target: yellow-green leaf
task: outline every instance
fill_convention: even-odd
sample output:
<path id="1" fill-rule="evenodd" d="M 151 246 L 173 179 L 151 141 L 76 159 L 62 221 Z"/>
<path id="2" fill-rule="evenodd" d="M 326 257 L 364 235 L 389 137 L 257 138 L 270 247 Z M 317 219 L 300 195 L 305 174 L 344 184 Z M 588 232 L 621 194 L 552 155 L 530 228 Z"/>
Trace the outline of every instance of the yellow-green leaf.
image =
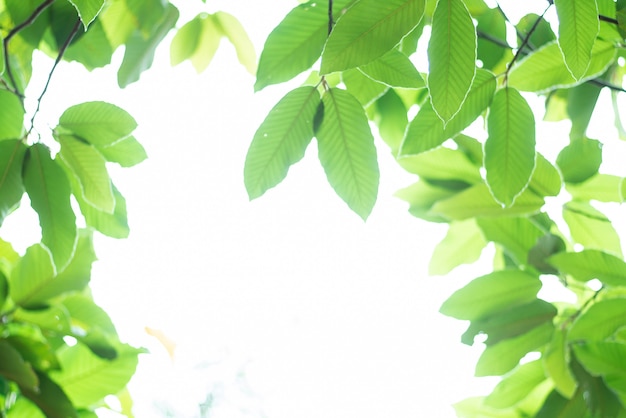
<path id="1" fill-rule="evenodd" d="M 213 19 L 219 26 L 224 34 L 235 48 L 237 56 L 239 61 L 253 76 L 256 72 L 257 65 L 256 60 L 256 54 L 252 43 L 241 23 L 232 15 L 222 11 L 219 11 L 213 15 Z"/>
<path id="2" fill-rule="evenodd" d="M 554 2 L 559 20 L 559 35 L 558 42 L 568 69 L 572 75 L 576 80 L 580 80 L 585 74 L 590 65 L 591 53 L 596 37 L 599 31 L 599 25 L 598 8 L 595 0 L 555 0 Z"/>

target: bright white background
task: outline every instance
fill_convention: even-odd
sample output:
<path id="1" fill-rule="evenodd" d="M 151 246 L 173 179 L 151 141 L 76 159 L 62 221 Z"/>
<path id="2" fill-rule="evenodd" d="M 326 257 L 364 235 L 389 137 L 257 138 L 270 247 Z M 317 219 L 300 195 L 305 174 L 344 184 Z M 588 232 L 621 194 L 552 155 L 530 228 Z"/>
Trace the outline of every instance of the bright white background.
<path id="1" fill-rule="evenodd" d="M 251 417 L 297 418 L 454 417 L 450 404 L 465 397 L 488 392 L 489 383 L 471 377 L 480 348 L 463 347 L 459 338 L 466 325 L 436 313 L 442 301 L 461 285 L 489 269 L 489 265 L 460 270 L 450 277 L 427 277 L 427 263 L 434 246 L 446 230 L 409 216 L 406 204 L 391 195 L 415 180 L 396 165 L 382 141 L 377 141 L 381 170 L 379 201 L 365 224 L 332 191 L 316 158 L 314 140 L 303 161 L 294 166 L 283 183 L 256 201 L 249 202 L 243 184 L 243 161 L 254 131 L 274 104 L 288 91 L 288 86 L 271 87 L 253 95 L 254 78 L 238 65 L 232 48 L 225 40 L 209 69 L 198 77 L 187 62 L 173 69 L 168 66 L 168 40 L 159 51 L 154 67 L 139 82 L 119 92 L 112 69 L 87 73 L 78 66 L 63 66 L 54 78 L 37 124 L 41 133 L 55 125 L 61 112 L 68 106 L 87 100 L 105 100 L 127 109 L 141 124 L 135 135 L 147 149 L 150 159 L 133 169 L 113 170 L 113 180 L 127 199 L 131 231 L 129 240 L 96 239 L 96 250 L 100 260 L 94 266 L 92 285 L 96 299 L 112 316 L 124 340 L 148 348 L 152 354 L 142 356 L 138 373 L 131 385 L 137 417 L 181 416 L 200 416 L 199 404 L 212 397 L 209 418 Z M 223 10 L 238 16 L 260 51 L 266 35 L 295 4 L 292 0 L 265 2 L 210 1 L 205 6 L 199 0 L 185 2 L 180 22 L 185 22 L 199 12 Z M 27 245 L 38 240 L 37 219 L 26 209 L 8 219 L 1 232 L 8 239 L 19 236 Z M 163 331 L 178 344 L 173 362 L 158 341 L 144 332 L 145 325 Z M 36 227 L 26 232 L 27 223 Z M 541 8 L 546 1 L 535 1 Z"/>

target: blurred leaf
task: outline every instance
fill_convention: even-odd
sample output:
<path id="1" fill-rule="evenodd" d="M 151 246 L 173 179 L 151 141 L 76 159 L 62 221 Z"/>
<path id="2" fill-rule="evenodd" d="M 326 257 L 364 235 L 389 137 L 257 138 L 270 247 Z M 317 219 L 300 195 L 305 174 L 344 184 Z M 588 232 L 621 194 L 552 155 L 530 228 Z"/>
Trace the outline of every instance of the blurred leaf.
<path id="1" fill-rule="evenodd" d="M 257 66 L 256 59 L 256 54 L 253 45 L 241 23 L 233 16 L 223 11 L 218 11 L 213 16 L 214 21 L 220 26 L 221 30 L 235 48 L 239 62 L 253 75 L 256 73 Z"/>
<path id="2" fill-rule="evenodd" d="M 413 184 L 396 192 L 395 196 L 409 203 L 410 204 L 409 211 L 413 216 L 432 222 L 445 222 L 448 220 L 438 215 L 432 214 L 430 210 L 434 204 L 441 200 L 454 196 L 457 192 L 453 190 L 447 189 L 433 185 L 425 181 L 421 180 Z"/>
<path id="3" fill-rule="evenodd" d="M 534 267 L 543 274 L 556 274 L 559 272 L 553 266 L 548 263 L 547 259 L 554 254 L 565 251 L 566 247 L 565 243 L 562 238 L 557 235 L 551 234 L 550 233 L 539 237 L 536 243 L 528 252 L 528 264 Z"/>
<path id="4" fill-rule="evenodd" d="M 389 0 L 382 2 L 375 0 L 361 0 L 353 5 L 337 20 L 322 52 L 321 73 L 325 74 L 357 67 L 368 63 L 390 51 L 406 35 L 419 23 L 424 13 L 425 0 Z"/>
<path id="5" fill-rule="evenodd" d="M 456 413 L 459 418 L 520 418 L 519 412 L 508 409 L 498 409 L 487 406 L 484 402 L 485 398 L 483 397 L 471 397 L 473 398 L 468 398 L 454 404 L 453 407 Z"/>
<path id="6" fill-rule="evenodd" d="M 4 338 L 0 342 L 0 374 L 5 378 L 13 381 L 22 387 L 31 389 L 32 391 L 38 390 L 39 382 L 38 377 L 29 363 L 26 363 L 18 351 L 8 342 Z"/>
<path id="7" fill-rule="evenodd" d="M 18 207 L 24 192 L 22 177 L 24 157 L 27 147 L 19 140 L 6 140 L 0 142 L 0 226 L 3 222 L 5 217 Z"/>
<path id="8" fill-rule="evenodd" d="M 557 39 L 549 24 L 543 17 L 533 13 L 531 13 L 522 17 L 516 27 L 516 28 L 524 37 L 530 34 L 528 43 L 533 49 L 537 49 Z M 518 42 L 518 47 L 520 47 L 522 42 L 522 38 L 518 36 L 517 38 Z"/>
<path id="9" fill-rule="evenodd" d="M 549 258 L 548 262 L 564 273 L 570 275 L 576 279 L 585 282 L 594 279 L 598 279 L 604 284 L 610 286 L 626 286 L 626 263 L 622 260 L 610 254 L 596 250 L 586 250 L 579 252 L 565 252 L 556 254 Z"/>
<path id="10" fill-rule="evenodd" d="M 88 27 L 96 18 L 105 5 L 105 0 L 67 0 L 75 7 L 82 22 L 86 32 Z"/>
<path id="11" fill-rule="evenodd" d="M 63 58 L 69 61 L 74 60 L 82 64 L 86 69 L 91 70 L 103 67 L 111 63 L 111 59 L 114 52 L 114 48 L 111 44 L 102 23 L 99 19 L 92 23 L 87 33 L 78 40 L 72 43 L 68 49 L 64 53 Z"/>
<path id="12" fill-rule="evenodd" d="M 485 237 L 488 241 L 492 241 L 502 246 L 504 250 L 513 258 L 518 265 L 523 265 L 527 264 L 528 254 L 531 249 L 543 235 L 543 231 L 536 226 L 526 217 L 495 217 L 491 218 L 478 218 L 477 222 Z"/>
<path id="13" fill-rule="evenodd" d="M 323 107 L 323 118 L 315 133 L 318 141 L 319 159 L 323 167 L 329 182 L 336 192 L 348 205 L 351 209 L 365 220 L 369 216 L 377 198 L 379 177 L 376 149 L 367 118 L 364 113 L 362 107 L 355 98 L 345 91 L 337 88 L 332 88 L 324 94 L 322 99 Z"/>
<path id="14" fill-rule="evenodd" d="M 457 114 L 469 91 L 476 72 L 476 30 L 470 14 L 462 0 L 439 0 L 432 19 L 432 31 L 428 46 L 428 54 L 429 70 L 428 85 L 433 109 L 445 124 Z"/>
<path id="15" fill-rule="evenodd" d="M 34 244 L 26 250 L 25 254 L 17 264 L 13 270 L 10 279 L 10 294 L 12 299 L 17 305 L 26 307 L 33 306 L 37 306 L 45 303 L 48 299 L 40 297 L 38 293 L 40 289 L 54 279 L 56 272 L 51 253 L 46 247 L 41 244 Z"/>
<path id="16" fill-rule="evenodd" d="M 626 299 L 609 299 L 595 302 L 574 321 L 567 336 L 568 341 L 601 341 L 611 336 L 619 329 L 626 325 Z"/>
<path id="17" fill-rule="evenodd" d="M 624 200 L 620 190 L 622 178 L 612 175 L 597 173 L 583 182 L 579 183 L 567 183 L 565 187 L 574 200 L 587 201 L 594 200 L 602 202 L 616 202 L 620 203 Z"/>
<path id="18" fill-rule="evenodd" d="M 559 172 L 541 153 L 536 153 L 536 164 L 529 183 L 528 188 L 537 194 L 544 196 L 556 196 L 560 193 L 562 185 L 562 180 Z"/>
<path id="19" fill-rule="evenodd" d="M 123 139 L 117 141 L 110 145 L 104 146 L 95 146 L 101 155 L 108 161 L 117 163 L 123 167 L 130 167 L 140 163 L 147 158 L 146 152 L 142 145 L 136 140 L 134 136 L 128 136 Z"/>
<path id="20" fill-rule="evenodd" d="M 68 398 L 64 390 L 53 380 L 47 375 L 43 373 L 37 372 L 39 380 L 39 385 L 38 390 L 31 390 L 27 388 L 20 388 L 23 395 L 39 407 L 45 414 L 47 418 L 79 418 L 72 404 Z"/>
<path id="21" fill-rule="evenodd" d="M 589 82 L 571 88 L 568 92 L 567 99 L 567 113 L 572 123 L 570 134 L 572 139 L 585 137 L 588 126 L 597 102 L 602 87 Z"/>
<path id="22" fill-rule="evenodd" d="M 124 110 L 112 104 L 97 101 L 79 104 L 71 107 L 64 111 L 59 120 L 59 126 L 70 131 L 81 139 L 97 147 L 102 148 L 113 145 L 117 142 L 128 137 L 137 126 L 137 124 L 133 117 Z"/>
<path id="23" fill-rule="evenodd" d="M 503 378 L 495 387 L 491 393 L 485 400 L 486 405 L 497 408 L 505 408 L 513 406 L 522 400 L 538 385 L 547 379 L 546 378 L 540 359 L 521 365 L 510 374 Z"/>
<path id="24" fill-rule="evenodd" d="M 23 133 L 24 109 L 18 97 L 14 94 L 6 90 L 2 89 L 0 92 L 0 106 L 3 110 L 0 114 L 0 141 L 8 139 L 19 139 L 22 137 Z"/>
<path id="25" fill-rule="evenodd" d="M 482 182 L 479 168 L 470 162 L 466 155 L 461 151 L 444 147 L 440 147 L 421 154 L 400 157 L 397 161 L 399 165 L 407 171 L 428 180 L 457 180 L 462 182 L 466 185 Z"/>
<path id="26" fill-rule="evenodd" d="M 462 264 L 470 264 L 478 260 L 486 243 L 481 230 L 478 227 L 474 218 L 462 221 L 455 221 L 451 222 L 447 233 L 443 240 L 436 246 L 430 259 L 429 266 L 429 275 L 444 275 L 448 273 L 456 267 Z"/>
<path id="27" fill-rule="evenodd" d="M 568 145 L 562 149 L 557 158 L 556 162 L 563 176 L 564 182 L 577 183 L 581 183 L 595 175 L 597 173 L 602 161 L 602 143 L 596 140 L 582 137 L 575 139 Z"/>
<path id="28" fill-rule="evenodd" d="M 488 34 L 489 36 L 506 43 L 506 22 L 502 14 L 497 8 L 485 10 L 477 19 L 477 31 L 483 34 Z M 489 69 L 493 69 L 500 61 L 504 56 L 505 48 L 488 39 L 485 39 L 479 35 L 477 41 L 477 58 L 483 63 L 482 68 Z"/>
<path id="29" fill-rule="evenodd" d="M 570 358 L 569 349 L 566 339 L 568 329 L 562 327 L 557 325 L 551 341 L 543 353 L 542 358 L 544 369 L 547 375 L 554 383 L 555 389 L 563 396 L 570 399 L 576 391 L 577 383 L 569 367 Z"/>
<path id="30" fill-rule="evenodd" d="M 552 391 L 545 401 L 535 418 L 587 418 L 588 416 L 582 389 L 578 389 L 574 395 L 570 398 L 566 398 L 557 391 Z"/>
<path id="31" fill-rule="evenodd" d="M 587 203 L 572 201 L 565 204 L 563 208 L 563 217 L 569 227 L 571 235 L 574 241 L 582 245 L 587 249 L 597 249 L 611 252 L 620 256 L 622 255 L 620 239 L 616 231 L 607 217 Z"/>
<path id="32" fill-rule="evenodd" d="M 586 405 L 592 416 L 605 418 L 618 417 L 619 412 L 623 410 L 617 397 L 606 385 L 602 378 L 593 376 L 586 371 L 576 359 L 571 364 L 572 370 L 583 392 L 583 397 L 585 401 Z"/>
<path id="33" fill-rule="evenodd" d="M 392 155 L 397 155 L 401 144 L 408 121 L 407 114 L 407 109 L 398 94 L 392 89 L 390 89 L 375 102 L 378 117 L 376 121 L 381 138 L 384 140 L 391 149 Z"/>

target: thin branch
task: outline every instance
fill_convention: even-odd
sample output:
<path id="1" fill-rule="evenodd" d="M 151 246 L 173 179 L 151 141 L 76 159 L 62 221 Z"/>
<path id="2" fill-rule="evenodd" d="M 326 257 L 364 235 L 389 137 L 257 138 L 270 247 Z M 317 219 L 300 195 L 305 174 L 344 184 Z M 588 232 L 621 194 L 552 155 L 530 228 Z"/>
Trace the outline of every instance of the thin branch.
<path id="1" fill-rule="evenodd" d="M 610 83 L 598 78 L 594 79 L 588 80 L 588 82 L 596 85 L 601 87 L 605 87 L 613 91 L 619 92 L 626 93 L 626 89 L 620 86 Z"/>
<path id="2" fill-rule="evenodd" d="M 40 109 L 41 102 L 48 89 L 52 76 L 56 68 L 60 62 L 67 48 L 77 33 L 79 28 L 81 27 L 81 20 L 82 19 L 78 18 L 71 31 L 68 37 L 65 41 L 61 47 L 53 65 L 48 75 L 48 77 L 43 89 L 37 101 L 37 105 L 35 110 L 31 119 L 31 123 L 30 127 L 26 136 L 30 135 L 34 127 L 34 122 L 37 115 Z"/>
<path id="3" fill-rule="evenodd" d="M 495 37 L 485 32 L 478 30 L 476 30 L 478 38 L 484 39 L 494 44 L 503 48 L 509 49 L 513 49 L 513 47 L 511 46 L 505 41 L 501 39 Z"/>
<path id="4" fill-rule="evenodd" d="M 333 28 L 334 23 L 333 14 L 333 0 L 329 0 L 328 11 L 328 34 L 329 36 Z"/>
<path id="5" fill-rule="evenodd" d="M 41 4 L 39 5 L 27 19 L 10 30 L 3 41 L 4 51 L 5 69 L 10 81 L 12 85 L 11 91 L 21 99 L 25 98 L 23 95 L 18 89 L 11 67 L 9 59 L 9 52 L 8 43 L 17 33 L 27 26 L 31 25 L 43 11 L 51 5 L 56 0 L 46 0 Z"/>
<path id="6" fill-rule="evenodd" d="M 599 14 L 601 15 L 598 15 L 600 21 L 602 21 L 617 25 L 619 25 L 619 23 L 617 19 L 613 18 L 603 15 Z"/>

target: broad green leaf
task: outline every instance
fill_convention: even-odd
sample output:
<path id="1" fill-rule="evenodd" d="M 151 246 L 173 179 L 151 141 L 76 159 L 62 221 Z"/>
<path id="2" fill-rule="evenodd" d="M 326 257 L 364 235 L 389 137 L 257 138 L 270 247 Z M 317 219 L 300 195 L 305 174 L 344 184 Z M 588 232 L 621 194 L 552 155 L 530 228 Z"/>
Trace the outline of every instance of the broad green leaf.
<path id="1" fill-rule="evenodd" d="M 384 55 L 368 64 L 359 67 L 359 70 L 369 77 L 390 87 L 407 88 L 417 89 L 425 87 L 424 81 L 420 74 L 408 57 L 396 49 L 393 49 Z"/>
<path id="2" fill-rule="evenodd" d="M 571 74 L 576 80 L 580 80 L 585 74 L 590 65 L 591 53 L 599 28 L 598 8 L 595 0 L 591 1 L 587 0 L 554 0 L 559 22 L 559 37 L 558 42 L 566 64 Z"/>
<path id="3" fill-rule="evenodd" d="M 508 81 L 510 86 L 522 91 L 537 92 L 544 92 L 558 88 L 569 87 L 579 84 L 583 81 L 593 78 L 603 73 L 614 60 L 616 50 L 612 43 L 597 39 L 594 43 L 590 65 L 585 76 L 578 81 L 572 76 L 565 63 L 557 42 L 550 43 L 530 54 L 524 59 L 518 62 L 509 73 Z"/>
<path id="4" fill-rule="evenodd" d="M 484 149 L 484 162 L 486 173 L 486 180 L 491 192 L 496 200 L 506 207 L 512 206 L 517 197 L 526 189 L 535 167 L 535 120 L 531 109 L 519 92 L 513 88 L 506 87 L 496 92 L 487 118 L 488 134 Z"/>
<path id="5" fill-rule="evenodd" d="M 365 109 L 382 96 L 389 90 L 388 86 L 373 79 L 365 75 L 357 69 L 349 69 L 341 73 L 341 81 L 345 84 L 346 90 L 360 102 Z"/>
<path id="6" fill-rule="evenodd" d="M 626 376 L 626 345 L 617 342 L 607 341 L 600 341 L 581 344 L 574 344 L 572 347 L 578 361 L 594 376 L 600 375 L 604 376 L 609 375 L 619 375 Z"/>
<path id="7" fill-rule="evenodd" d="M 609 388 L 601 377 L 594 376 L 587 371 L 576 358 L 571 363 L 572 370 L 579 384 L 579 388 L 583 391 L 583 395 L 590 413 L 592 417 L 622 417 L 624 410 L 619 400 L 614 392 Z"/>
<path id="8" fill-rule="evenodd" d="M 462 0 L 438 0 L 432 20 L 432 31 L 428 46 L 429 75 L 428 84 L 433 109 L 445 124 L 458 112 L 468 93 L 476 72 L 476 47 L 477 43 L 476 30 L 470 14 Z"/>
<path id="9" fill-rule="evenodd" d="M 602 202 L 616 202 L 621 203 L 624 199 L 620 190 L 622 182 L 622 178 L 612 175 L 598 173 L 581 183 L 569 183 L 565 185 L 567 192 L 571 195 L 574 200 L 589 201 L 594 200 Z"/>
<path id="10" fill-rule="evenodd" d="M 232 15 L 222 11 L 218 11 L 213 15 L 213 19 L 220 28 L 222 32 L 235 48 L 236 53 L 239 61 L 253 76 L 256 72 L 257 67 L 255 50 L 253 45 L 241 23 Z"/>
<path id="11" fill-rule="evenodd" d="M 474 165 L 462 151 L 452 149 L 444 147 L 440 147 L 421 154 L 401 157 L 397 161 L 400 166 L 409 172 L 418 175 L 422 178 L 429 180 L 455 181 L 465 187 L 471 184 L 482 182 L 479 168 Z"/>
<path id="12" fill-rule="evenodd" d="M 367 118 L 362 107 L 354 97 L 345 91 L 337 88 L 333 88 L 325 92 L 322 100 L 323 108 L 322 120 L 315 132 L 318 142 L 319 159 L 323 167 L 329 182 L 336 192 L 348 205 L 355 212 L 364 219 L 368 217 L 376 201 L 378 189 L 379 177 L 376 149 Z"/>
<path id="13" fill-rule="evenodd" d="M 27 311 L 20 309 L 15 311 L 15 320 L 8 324 L 3 331 L 6 341 L 10 344 L 18 351 L 25 362 L 30 363 L 35 370 L 45 371 L 59 367 L 55 352 L 55 347 L 52 346 L 49 333 L 41 329 L 38 324 L 33 324 L 21 322 L 25 316 L 17 314 Z M 29 311 L 40 313 L 41 310 Z"/>
<path id="14" fill-rule="evenodd" d="M 36 372 L 39 380 L 39 385 L 37 390 L 31 390 L 27 388 L 21 388 L 21 393 L 32 402 L 49 418 L 78 418 L 77 412 L 75 411 L 74 407 L 68 398 L 65 391 L 60 387 L 58 383 L 53 380 L 47 375 L 41 372 Z"/>
<path id="15" fill-rule="evenodd" d="M 129 13 L 134 19 L 135 26 L 139 28 L 143 37 L 146 38 L 150 37 L 154 32 L 156 28 L 162 20 L 163 16 L 169 11 L 166 8 L 166 3 L 161 0 L 125 0 Z"/>
<path id="16" fill-rule="evenodd" d="M 196 72 L 199 73 L 205 70 L 211 62 L 220 44 L 223 34 L 220 28 L 215 21 L 210 15 L 201 15 L 200 21 L 201 25 L 201 31 L 198 37 L 195 41 L 196 47 L 189 59 Z"/>
<path id="17" fill-rule="evenodd" d="M 527 188 L 540 196 L 556 196 L 560 193 L 562 185 L 562 180 L 559 172 L 541 153 L 536 153 L 536 162 L 534 170 Z"/>
<path id="18" fill-rule="evenodd" d="M 357 67 L 368 63 L 385 54 L 398 44 L 405 35 L 412 31 L 415 26 L 419 23 L 424 13 L 425 5 L 425 0 L 389 0 L 382 2 L 375 0 L 362 0 L 357 2 L 338 18 L 322 52 L 321 73 L 325 74 Z"/>
<path id="19" fill-rule="evenodd" d="M 42 411 L 33 403 L 25 397 L 18 397 L 15 403 L 13 404 L 8 413 L 8 417 L 13 418 L 46 418 Z"/>
<path id="20" fill-rule="evenodd" d="M 448 273 L 456 267 L 462 264 L 470 264 L 478 260 L 486 243 L 481 230 L 478 227 L 474 219 L 468 219 L 468 220 L 451 222 L 447 233 L 443 240 L 436 246 L 430 259 L 429 266 L 429 275 L 444 275 Z"/>
<path id="21" fill-rule="evenodd" d="M 493 272 L 475 279 L 462 288 L 453 293 L 441 306 L 440 312 L 445 315 L 464 320 L 475 320 L 483 318 L 493 313 L 518 305 L 524 304 L 535 299 L 538 291 L 541 287 L 541 283 L 538 277 L 532 274 L 518 270 L 504 270 Z"/>
<path id="22" fill-rule="evenodd" d="M 85 201 L 98 209 L 107 213 L 113 213 L 115 205 L 115 199 L 112 191 L 112 187 L 106 166 L 106 160 L 93 146 L 78 139 L 72 135 L 61 135 L 56 137 L 61 146 L 60 156 L 76 177 L 81 187 L 81 195 Z"/>
<path id="23" fill-rule="evenodd" d="M 544 200 L 539 196 L 529 190 L 524 191 L 516 200 L 515 205 L 504 208 L 494 200 L 486 184 L 481 183 L 473 186 L 447 199 L 442 200 L 434 204 L 430 212 L 433 214 L 441 215 L 449 219 L 458 220 L 481 216 L 496 216 L 526 214 L 530 214 L 538 212 L 544 204 Z"/>
<path id="24" fill-rule="evenodd" d="M 494 345 L 488 346 L 482 354 L 477 362 L 475 376 L 496 376 L 505 374 L 517 366 L 522 358 L 529 353 L 539 349 L 550 341 L 554 332 L 555 328 L 552 322 L 548 322 L 521 335 L 513 338 L 504 340 Z"/>
<path id="25" fill-rule="evenodd" d="M 439 146 L 447 139 L 462 131 L 478 118 L 491 102 L 496 88 L 496 79 L 492 73 L 481 69 L 477 69 L 471 88 L 459 111 L 445 127 L 433 109 L 431 103 L 425 103 L 411 122 L 407 130 L 406 135 L 401 147 L 400 154 L 405 155 L 417 154 Z"/>
<path id="26" fill-rule="evenodd" d="M 466 155 L 472 163 L 478 167 L 482 167 L 484 158 L 483 153 L 483 144 L 476 139 L 463 134 L 459 134 L 454 136 L 453 140 L 456 144 L 459 150 L 466 154 Z"/>
<path id="27" fill-rule="evenodd" d="M 268 36 L 260 56 L 257 73 L 257 77 L 254 88 L 258 91 L 269 85 L 287 81 L 311 67 L 320 56 L 328 35 L 328 1 L 317 1 L 313 0 L 297 6 L 287 14 Z M 334 12 L 337 13 L 339 8 L 348 4 L 349 0 L 333 1 Z"/>
<path id="28" fill-rule="evenodd" d="M 570 138 L 574 139 L 585 137 L 586 132 L 600 93 L 601 87 L 592 83 L 585 83 L 569 89 L 567 96 L 567 113 L 572 123 L 570 134 Z"/>
<path id="29" fill-rule="evenodd" d="M 581 340 L 586 341 L 601 341 L 611 336 L 619 329 L 626 325 L 626 299 L 610 299 L 598 301 L 594 303 L 575 320 L 571 327 L 567 337 L 568 340 L 573 342 Z"/>
<path id="30" fill-rule="evenodd" d="M 104 29 L 102 22 L 98 19 L 91 24 L 87 33 L 75 42 L 72 43 L 65 52 L 63 56 L 64 59 L 70 61 L 74 60 L 82 64 L 86 69 L 90 70 L 103 67 L 111 63 L 111 60 L 114 50 Z"/>
<path id="31" fill-rule="evenodd" d="M 566 244 L 560 236 L 548 233 L 539 238 L 536 243 L 528 252 L 528 264 L 534 267 L 542 274 L 558 274 L 558 270 L 548 263 L 548 258 L 552 255 L 566 250 Z"/>
<path id="32" fill-rule="evenodd" d="M 569 228 L 572 239 L 576 242 L 583 245 L 587 249 L 596 249 L 608 251 L 621 256 L 622 252 L 619 236 L 612 225 L 610 220 L 603 214 L 587 203 L 573 201 L 565 204 L 563 208 L 563 218 L 566 222 Z"/>
<path id="33" fill-rule="evenodd" d="M 446 222 L 447 219 L 438 215 L 432 214 L 430 210 L 434 204 L 441 200 L 449 198 L 457 193 L 456 191 L 436 186 L 426 181 L 421 180 L 413 184 L 396 192 L 395 196 L 409 203 L 410 204 L 409 211 L 412 215 L 430 222 Z"/>
<path id="34" fill-rule="evenodd" d="M 542 360 L 545 372 L 551 379 L 554 382 L 555 388 L 560 394 L 570 399 L 576 391 L 577 383 L 569 367 L 570 358 L 568 346 L 566 340 L 567 329 L 557 325 L 551 341 L 542 355 Z"/>
<path id="35" fill-rule="evenodd" d="M 392 155 L 397 155 L 401 144 L 408 121 L 407 114 L 407 109 L 399 95 L 393 89 L 389 89 L 385 94 L 378 99 L 375 103 L 377 114 L 375 119 L 381 137 L 391 149 Z"/>
<path id="36" fill-rule="evenodd" d="M 24 192 L 24 188 L 22 178 L 22 173 L 24 157 L 27 147 L 19 140 L 6 140 L 0 142 L 0 226 L 5 217 L 18 207 Z"/>
<path id="37" fill-rule="evenodd" d="M 124 388 L 134 373 L 137 365 L 138 351 L 127 346 L 121 346 L 116 359 L 111 361 L 99 358 L 81 344 L 77 344 L 63 349 L 59 354 L 59 359 L 62 367 L 61 371 L 54 371 L 49 374 L 64 390 L 68 397 L 76 407 L 87 407 L 111 394 L 115 394 Z"/>
<path id="38" fill-rule="evenodd" d="M 70 203 L 70 185 L 64 171 L 56 162 L 51 159 L 48 148 L 42 144 L 34 144 L 26 154 L 23 178 L 25 189 L 30 199 L 32 208 L 37 212 L 42 232 L 42 242 L 51 252 L 57 269 L 62 270 L 67 264 L 73 255 L 77 238 L 76 218 Z"/>
<path id="39" fill-rule="evenodd" d="M 14 94 L 6 90 L 2 89 L 0 91 L 0 108 L 3 110 L 0 113 L 0 140 L 13 139 L 20 139 L 23 133 L 24 109 L 18 97 Z"/>
<path id="40" fill-rule="evenodd" d="M 130 231 L 127 218 L 126 200 L 113 184 L 113 192 L 115 199 L 115 208 L 112 215 L 101 211 L 77 198 L 80 208 L 87 224 L 103 234 L 113 238 L 127 238 Z"/>
<path id="41" fill-rule="evenodd" d="M 546 379 L 540 359 L 521 365 L 510 374 L 501 380 L 485 400 L 486 405 L 497 408 L 503 408 L 512 407 L 522 400 L 538 385 Z"/>
<path id="42" fill-rule="evenodd" d="M 133 130 L 138 126 L 133 117 L 124 110 L 112 104 L 96 101 L 79 104 L 68 108 L 61 116 L 59 120 L 59 126 L 70 131 L 81 139 L 97 147 L 101 148 L 112 145 L 121 140 L 129 136 Z"/>
<path id="43" fill-rule="evenodd" d="M 543 231 L 536 226 L 526 217 L 495 217 L 491 218 L 478 218 L 477 222 L 485 237 L 488 241 L 492 241 L 502 246 L 505 252 L 514 259 L 518 265 L 526 265 L 529 251 L 537 243 L 538 239 L 544 235 Z"/>
<path id="44" fill-rule="evenodd" d="M 114 1 L 109 3 L 104 11 L 98 17 L 98 21 L 102 23 L 103 28 L 109 41 L 111 48 L 116 48 L 126 42 L 134 31 L 138 28 L 139 23 L 138 20 L 129 9 L 127 2 L 123 1 Z"/>
<path id="45" fill-rule="evenodd" d="M 207 18 L 208 14 L 203 14 L 197 16 L 180 27 L 172 39 L 170 46 L 170 65 L 175 66 L 192 57 L 197 51 L 203 31 L 203 21 Z M 221 36 L 218 31 L 218 43 Z"/>
<path id="46" fill-rule="evenodd" d="M 117 141 L 110 145 L 106 146 L 96 146 L 96 148 L 99 152 L 107 161 L 116 163 L 123 167 L 131 167 L 143 161 L 147 158 L 146 152 L 142 145 L 138 142 L 134 136 L 127 136 L 124 139 Z"/>
<path id="47" fill-rule="evenodd" d="M 43 336 L 43 332 L 51 331 L 61 335 L 67 335 L 71 334 L 70 320 L 68 312 L 60 305 L 50 305 L 46 308 L 33 310 L 20 308 L 15 311 L 15 319 L 20 322 L 30 324 L 40 330 L 41 338 L 40 344 L 46 346 L 48 350 L 53 350 L 47 338 Z M 37 355 L 37 361 L 41 364 L 33 363 L 39 370 L 58 369 L 59 365 L 55 354 L 52 351 L 52 355 L 48 355 L 44 356 L 40 354 Z M 32 342 L 27 345 L 33 349 Z M 34 339 L 39 340 L 37 338 L 29 338 Z"/>
<path id="48" fill-rule="evenodd" d="M 91 298 L 81 294 L 71 294 L 63 299 L 62 303 L 69 313 L 74 324 L 89 334 L 92 329 L 96 328 L 109 335 L 116 336 L 117 332 L 115 327 L 108 314 L 102 308 L 95 304 Z"/>
<path id="49" fill-rule="evenodd" d="M 160 21 L 154 28 L 150 36 L 146 38 L 138 31 L 132 34 L 126 45 L 123 61 L 118 71 L 118 85 L 123 88 L 138 80 L 142 72 L 151 67 L 156 49 L 163 39 L 175 25 L 179 15 L 178 9 L 168 2 L 167 9 L 163 14 Z"/>
<path id="50" fill-rule="evenodd" d="M 521 47 L 522 42 L 525 37 L 529 36 L 528 44 L 531 49 L 537 49 L 547 44 L 556 40 L 556 36 L 552 30 L 551 25 L 542 17 L 534 13 L 530 13 L 522 17 L 516 26 L 516 28 L 523 37 L 519 36 L 517 37 L 518 47 Z"/>
<path id="51" fill-rule="evenodd" d="M 596 250 L 585 250 L 580 252 L 565 252 L 554 255 L 547 261 L 563 273 L 570 275 L 576 279 L 585 282 L 596 278 L 606 285 L 611 286 L 626 286 L 626 263 L 622 260 L 610 254 Z"/>
<path id="52" fill-rule="evenodd" d="M 579 389 L 570 397 L 564 397 L 562 394 L 555 390 L 550 393 L 535 417 L 536 418 L 588 418 L 588 407 L 584 397 L 583 396 L 583 389 Z"/>
<path id="53" fill-rule="evenodd" d="M 39 385 L 39 380 L 32 367 L 29 363 L 25 362 L 19 352 L 8 342 L 4 338 L 0 342 L 0 375 L 5 378 L 15 382 L 22 387 L 29 388 L 36 391 Z"/>
<path id="54" fill-rule="evenodd" d="M 25 254 L 20 260 L 13 270 L 10 279 L 10 295 L 12 299 L 17 305 L 27 307 L 40 305 L 46 302 L 46 298 L 39 298 L 38 291 L 55 277 L 57 272 L 50 251 L 41 244 L 34 244 L 26 250 Z"/>
<path id="55" fill-rule="evenodd" d="M 313 136 L 313 121 L 320 102 L 320 97 L 316 87 L 305 86 L 296 89 L 285 95 L 270 112 L 255 134 L 247 154 L 244 169 L 244 180 L 250 200 L 259 197 L 269 189 L 277 185 L 286 177 L 289 167 L 300 160 L 304 155 L 305 151 Z"/>
<path id="56" fill-rule="evenodd" d="M 602 143 L 596 140 L 583 137 L 572 140 L 574 141 L 562 149 L 557 158 L 556 162 L 563 176 L 564 182 L 575 183 L 581 183 L 593 176 L 597 173 L 602 161 Z"/>
<path id="57" fill-rule="evenodd" d="M 82 22 L 86 32 L 88 27 L 96 18 L 103 8 L 105 4 L 105 0 L 69 0 L 70 3 L 75 7 Z"/>
<path id="58" fill-rule="evenodd" d="M 477 31 L 482 34 L 486 34 L 506 44 L 506 22 L 501 11 L 495 8 L 485 10 L 477 19 Z M 489 69 L 494 69 L 500 62 L 504 56 L 505 50 L 502 46 L 491 40 L 483 38 L 479 35 L 477 41 L 477 58 L 483 63 L 482 68 Z"/>

